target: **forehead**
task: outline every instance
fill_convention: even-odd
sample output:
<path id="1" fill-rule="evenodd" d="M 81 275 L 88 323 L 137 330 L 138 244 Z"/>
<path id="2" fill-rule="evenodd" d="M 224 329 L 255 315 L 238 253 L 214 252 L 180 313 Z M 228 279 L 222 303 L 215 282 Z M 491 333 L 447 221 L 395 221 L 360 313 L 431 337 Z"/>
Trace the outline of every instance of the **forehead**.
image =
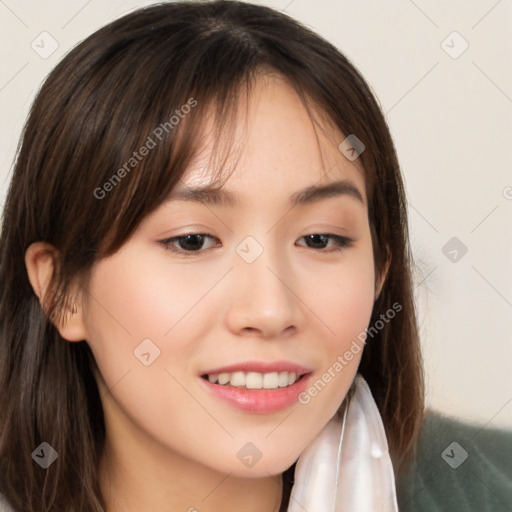
<path id="1" fill-rule="evenodd" d="M 277 198 L 285 195 L 300 202 L 299 190 L 307 194 L 306 188 L 318 187 L 336 183 L 330 190 L 358 199 L 366 206 L 364 170 L 359 159 L 349 161 L 340 150 L 339 146 L 346 136 L 317 110 L 312 107 L 312 117 L 295 90 L 285 79 L 277 75 L 265 75 L 258 78 L 254 83 L 246 103 L 237 113 L 233 136 L 214 141 L 211 119 L 207 121 L 206 135 L 200 153 L 181 178 L 180 183 L 171 194 L 170 198 L 184 196 L 187 190 L 207 187 L 214 188 L 221 187 L 225 192 L 226 205 L 232 199 L 232 205 L 251 199 L 257 194 L 261 198 Z M 210 157 L 215 141 L 218 145 L 220 152 L 229 155 L 222 169 L 212 167 Z"/>

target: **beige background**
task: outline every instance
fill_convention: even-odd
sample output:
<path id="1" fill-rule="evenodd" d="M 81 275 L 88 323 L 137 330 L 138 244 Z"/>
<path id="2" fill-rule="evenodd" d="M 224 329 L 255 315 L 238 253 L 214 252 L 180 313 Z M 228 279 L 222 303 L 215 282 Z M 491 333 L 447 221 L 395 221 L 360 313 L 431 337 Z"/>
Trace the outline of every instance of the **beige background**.
<path id="1" fill-rule="evenodd" d="M 413 250 L 417 263 L 416 288 L 428 381 L 428 404 L 437 409 L 487 426 L 512 426 L 512 67 L 512 3 L 508 0 L 453 1 L 400 0 L 386 1 L 275 0 L 262 2 L 294 16 L 338 46 L 355 64 L 370 83 L 384 110 L 397 147 L 408 191 Z M 3 203 L 18 139 L 31 102 L 43 78 L 72 46 L 107 22 L 135 8 L 154 2 L 112 0 L 108 1 L 0 0 L 0 43 L 1 47 L 0 86 L 1 137 L 0 160 L 0 203 Z M 52 50 L 52 44 L 59 45 L 51 55 L 39 55 Z M 442 248 L 455 236 L 455 245 Z M 468 248 L 462 256 L 461 244 Z"/>

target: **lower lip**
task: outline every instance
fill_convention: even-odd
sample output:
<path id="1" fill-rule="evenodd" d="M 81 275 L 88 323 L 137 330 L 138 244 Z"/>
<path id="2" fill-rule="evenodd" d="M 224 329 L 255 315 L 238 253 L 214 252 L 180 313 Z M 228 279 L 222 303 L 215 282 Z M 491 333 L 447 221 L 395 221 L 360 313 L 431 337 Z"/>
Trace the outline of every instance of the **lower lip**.
<path id="1" fill-rule="evenodd" d="M 311 374 L 306 374 L 298 381 L 292 385 L 284 388 L 268 389 L 259 389 L 255 390 L 238 388 L 224 385 L 214 384 L 203 378 L 201 380 L 208 390 L 231 405 L 245 411 L 253 413 L 268 414 L 280 411 L 289 407 L 298 401 L 298 395 L 304 391 L 308 384 Z"/>

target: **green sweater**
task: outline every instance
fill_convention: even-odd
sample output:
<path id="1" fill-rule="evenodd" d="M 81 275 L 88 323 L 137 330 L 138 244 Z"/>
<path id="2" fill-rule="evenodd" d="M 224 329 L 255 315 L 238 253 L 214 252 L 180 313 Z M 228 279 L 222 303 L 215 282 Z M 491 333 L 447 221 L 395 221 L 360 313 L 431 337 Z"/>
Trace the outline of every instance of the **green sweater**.
<path id="1" fill-rule="evenodd" d="M 416 460 L 405 474 L 397 479 L 397 494 L 400 512 L 512 512 L 512 431 L 508 431 L 468 424 L 432 413 L 428 413 L 420 437 Z"/>

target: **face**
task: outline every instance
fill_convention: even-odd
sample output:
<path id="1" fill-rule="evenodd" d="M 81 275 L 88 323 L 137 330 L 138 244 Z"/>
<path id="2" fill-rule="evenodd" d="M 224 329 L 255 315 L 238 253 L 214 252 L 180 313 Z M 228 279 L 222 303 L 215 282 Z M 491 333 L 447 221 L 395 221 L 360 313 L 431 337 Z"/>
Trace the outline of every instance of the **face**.
<path id="1" fill-rule="evenodd" d="M 94 266 L 83 311 L 84 330 L 102 375 L 98 375 L 109 437 L 133 435 L 160 456 L 179 457 L 205 467 L 240 476 L 266 476 L 280 473 L 292 464 L 339 408 L 356 373 L 362 352 L 352 349 L 359 334 L 368 326 L 375 297 L 375 274 L 363 172 L 358 163 L 347 160 L 337 147 L 346 136 L 329 129 L 314 131 L 311 121 L 295 91 L 280 79 L 268 77 L 259 81 L 251 96 L 248 123 L 241 160 L 222 188 L 234 201 L 203 202 L 178 197 L 180 191 L 208 185 L 213 175 L 195 164 L 186 173 L 171 199 L 148 216 L 119 251 Z M 329 185 L 344 180 L 337 193 L 291 202 L 293 195 L 308 187 Z M 348 350 L 353 357 L 339 362 Z M 228 385 L 217 382 L 229 378 Z M 302 376 L 295 385 L 287 384 Z"/>

